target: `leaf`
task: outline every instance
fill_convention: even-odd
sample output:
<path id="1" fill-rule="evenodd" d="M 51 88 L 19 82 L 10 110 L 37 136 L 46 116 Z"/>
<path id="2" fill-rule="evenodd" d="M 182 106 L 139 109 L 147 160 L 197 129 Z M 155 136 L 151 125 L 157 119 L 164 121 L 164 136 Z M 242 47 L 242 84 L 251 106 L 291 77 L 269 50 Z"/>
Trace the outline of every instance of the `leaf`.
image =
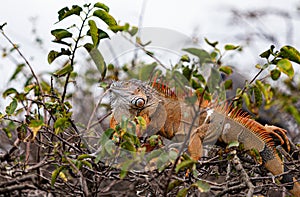
<path id="1" fill-rule="evenodd" d="M 279 70 L 284 73 L 291 79 L 293 78 L 294 74 L 294 70 L 291 62 L 287 59 L 281 59 L 276 63 L 278 64 L 276 64 Z"/>
<path id="2" fill-rule="evenodd" d="M 271 44 L 270 49 L 267 50 L 260 54 L 261 59 L 262 58 L 266 58 L 267 60 L 272 53 L 273 55 L 273 51 L 275 47 L 276 46 L 272 45 Z"/>
<path id="3" fill-rule="evenodd" d="M 101 73 L 102 79 L 105 77 L 107 69 L 107 67 L 103 57 L 100 51 L 96 48 L 94 48 L 92 44 L 88 43 L 84 45 L 84 46 L 89 53 L 97 68 L 100 73 Z"/>
<path id="4" fill-rule="evenodd" d="M 65 169 L 65 166 L 61 166 L 57 168 L 52 172 L 51 179 L 51 186 L 55 186 L 54 185 L 59 174 L 59 173 Z"/>
<path id="5" fill-rule="evenodd" d="M 243 100 L 245 104 L 248 109 L 251 109 L 251 100 L 249 95 L 245 92 L 244 92 L 242 96 L 243 98 Z"/>
<path id="6" fill-rule="evenodd" d="M 55 134 L 57 134 L 62 131 L 62 130 L 70 125 L 69 119 L 66 117 L 61 117 L 57 119 L 54 124 Z"/>
<path id="7" fill-rule="evenodd" d="M 17 67 L 13 74 L 10 78 L 9 81 L 11 81 L 15 79 L 16 77 L 22 70 L 25 65 L 26 64 L 21 64 L 17 65 Z"/>
<path id="8" fill-rule="evenodd" d="M 205 42 L 209 45 L 215 48 L 216 46 L 219 42 L 218 41 L 212 42 L 211 42 L 206 38 L 204 38 Z"/>
<path id="9" fill-rule="evenodd" d="M 271 77 L 274 81 L 280 79 L 278 78 L 282 75 L 281 74 L 280 70 L 276 69 L 274 69 L 270 71 L 270 75 Z"/>
<path id="10" fill-rule="evenodd" d="M 95 10 L 93 14 L 93 16 L 95 16 L 101 19 L 102 20 L 110 27 L 117 25 L 117 23 L 115 19 L 107 12 L 103 10 Z"/>
<path id="11" fill-rule="evenodd" d="M 252 88 L 253 90 L 255 101 L 256 106 L 254 107 L 259 107 L 261 106 L 263 101 L 262 94 L 259 88 L 257 87 L 259 86 L 254 85 Z"/>
<path id="12" fill-rule="evenodd" d="M 72 37 L 72 33 L 71 33 L 68 31 L 64 29 L 54 29 L 56 30 L 52 30 L 51 33 L 54 37 L 55 35 L 55 39 L 56 41 L 59 40 L 63 40 L 61 39 Z"/>
<path id="13" fill-rule="evenodd" d="M 32 130 L 33 134 L 33 135 L 32 139 L 34 140 L 39 130 L 40 130 L 44 123 L 43 124 L 43 119 L 32 119 L 29 124 L 29 128 Z"/>
<path id="14" fill-rule="evenodd" d="M 238 147 L 239 146 L 239 142 L 237 141 L 233 141 L 228 144 L 228 148 L 234 147 Z"/>
<path id="15" fill-rule="evenodd" d="M 262 93 L 263 94 L 265 99 L 266 105 L 270 104 L 273 96 L 273 93 L 270 85 L 269 84 L 265 84 L 260 81 L 261 80 L 257 80 L 255 81 L 256 85 Z"/>
<path id="16" fill-rule="evenodd" d="M 128 23 L 126 23 L 126 24 L 122 26 L 120 25 L 110 26 L 110 29 L 115 33 L 119 31 L 128 31 L 129 27 L 130 27 Z"/>
<path id="17" fill-rule="evenodd" d="M 219 71 L 220 71 L 228 75 L 232 74 L 233 70 L 232 71 L 232 67 L 228 66 L 221 66 L 220 68 L 219 66 Z"/>
<path id="18" fill-rule="evenodd" d="M 216 91 L 220 89 L 220 85 L 219 85 L 221 81 L 221 76 L 218 70 L 212 67 L 211 70 L 210 76 L 209 77 L 207 81 L 207 85 L 210 93 L 214 93 Z"/>
<path id="19" fill-rule="evenodd" d="M 143 117 L 139 116 L 137 118 L 136 116 L 137 123 L 139 126 L 141 130 L 142 130 L 146 129 L 147 125 L 146 121 Z"/>
<path id="20" fill-rule="evenodd" d="M 88 161 L 84 160 L 82 161 L 81 161 L 83 165 L 87 166 L 89 169 L 93 169 L 93 167 L 91 163 Z"/>
<path id="21" fill-rule="evenodd" d="M 153 63 L 145 65 L 142 67 L 140 69 L 138 75 L 139 73 L 139 79 L 143 81 L 144 81 L 148 80 L 151 76 L 151 73 L 152 75 L 155 68 L 156 68 L 158 64 L 155 62 L 153 62 Z"/>
<path id="22" fill-rule="evenodd" d="M 175 180 L 171 182 L 170 182 L 168 186 L 168 191 L 170 191 L 176 187 L 181 185 L 183 182 L 184 181 L 179 180 Z"/>
<path id="23" fill-rule="evenodd" d="M 114 129 L 110 128 L 109 128 L 101 135 L 100 144 L 100 145 L 104 145 L 112 136 L 115 131 Z"/>
<path id="24" fill-rule="evenodd" d="M 89 154 L 82 154 L 77 157 L 78 160 L 82 160 L 90 158 L 93 158 L 93 156 Z"/>
<path id="25" fill-rule="evenodd" d="M 184 188 L 180 190 L 179 191 L 176 196 L 177 197 L 186 197 L 188 192 L 189 188 Z"/>
<path id="26" fill-rule="evenodd" d="M 120 178 L 122 179 L 125 178 L 128 172 L 130 167 L 133 163 L 134 162 L 136 161 L 133 160 L 128 160 L 124 162 L 123 161 L 121 170 L 120 174 Z"/>
<path id="27" fill-rule="evenodd" d="M 128 33 L 132 36 L 136 35 L 138 31 L 138 27 L 132 26 L 130 30 L 128 30 Z"/>
<path id="28" fill-rule="evenodd" d="M 3 98 L 5 98 L 10 95 L 13 94 L 18 94 L 17 90 L 14 88 L 10 88 L 6 90 L 5 90 L 3 94 L 2 93 Z"/>
<path id="29" fill-rule="evenodd" d="M 102 3 L 98 2 L 95 4 L 94 3 L 94 7 L 101 8 L 107 12 L 109 12 L 109 7 Z"/>
<path id="30" fill-rule="evenodd" d="M 66 174 L 64 172 L 60 171 L 59 173 L 59 177 L 65 182 L 69 181 L 68 180 Z"/>
<path id="31" fill-rule="evenodd" d="M 180 162 L 182 163 L 177 164 L 176 168 L 175 169 L 176 174 L 177 173 L 183 168 L 188 168 L 192 166 L 197 162 L 193 160 L 186 160 L 184 161 Z"/>
<path id="32" fill-rule="evenodd" d="M 286 105 L 285 108 L 285 110 L 289 113 L 294 117 L 298 124 L 300 124 L 300 113 L 297 108 L 293 105 Z"/>
<path id="33" fill-rule="evenodd" d="M 239 48 L 240 48 L 240 46 L 236 46 L 231 44 L 226 44 L 224 47 L 225 50 L 235 50 Z"/>
<path id="34" fill-rule="evenodd" d="M 294 62 L 300 64 L 300 55 L 299 51 L 294 48 L 295 47 L 289 46 L 285 46 L 281 48 L 279 54 L 280 57 L 289 59 L 289 60 Z"/>
<path id="35" fill-rule="evenodd" d="M 69 55 L 67 56 L 71 55 L 71 51 L 69 49 L 65 49 L 63 48 L 62 47 L 61 52 L 58 52 L 53 50 L 49 52 L 48 57 L 48 63 L 50 64 L 58 57 L 64 55 Z"/>
<path id="36" fill-rule="evenodd" d="M 207 183 L 203 181 L 200 180 L 195 183 L 193 185 L 197 187 L 200 192 L 206 192 L 210 191 L 210 185 Z"/>
<path id="37" fill-rule="evenodd" d="M 180 60 L 183 62 L 190 62 L 190 59 L 188 55 L 186 54 L 180 57 L 182 58 Z"/>
<path id="38" fill-rule="evenodd" d="M 71 9 L 71 10 L 67 7 L 63 8 L 59 11 L 58 12 L 59 17 L 58 15 L 59 21 L 60 21 L 72 15 L 78 15 L 79 17 L 81 10 L 82 12 L 82 8 L 81 7 L 77 5 L 73 5 Z"/>
<path id="39" fill-rule="evenodd" d="M 18 105 L 17 100 L 16 98 L 13 98 L 12 102 L 7 106 L 5 111 L 7 114 L 8 115 L 12 115 L 15 111 Z"/>
<path id="40" fill-rule="evenodd" d="M 100 39 L 99 41 L 98 29 L 96 24 L 94 20 L 90 20 L 89 19 L 88 24 L 90 28 L 90 32 L 89 30 L 94 46 L 95 47 L 97 47 L 99 43 Z"/>
<path id="41" fill-rule="evenodd" d="M 225 81 L 224 84 L 225 90 L 227 90 L 232 89 L 233 85 L 232 79 L 229 79 Z"/>
<path id="42" fill-rule="evenodd" d="M 182 50 L 185 51 L 189 53 L 198 57 L 200 61 L 200 65 L 203 65 L 205 63 L 209 63 L 211 62 L 211 58 L 210 54 L 206 51 L 202 49 L 194 48 L 187 48 Z"/>
<path id="43" fill-rule="evenodd" d="M 68 65 L 67 63 L 64 67 L 57 71 L 53 73 L 54 76 L 59 77 L 65 76 L 67 74 L 73 71 L 73 67 L 72 65 L 68 63 Z"/>

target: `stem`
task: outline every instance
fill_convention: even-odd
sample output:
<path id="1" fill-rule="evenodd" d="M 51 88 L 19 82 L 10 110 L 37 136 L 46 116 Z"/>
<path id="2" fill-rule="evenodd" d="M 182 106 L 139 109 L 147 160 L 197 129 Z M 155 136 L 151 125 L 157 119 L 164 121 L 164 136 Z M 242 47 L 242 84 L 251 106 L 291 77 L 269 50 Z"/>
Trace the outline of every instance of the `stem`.
<path id="1" fill-rule="evenodd" d="M 85 17 L 82 22 L 81 27 L 80 26 L 78 37 L 76 41 L 75 40 L 75 44 L 71 59 L 70 58 L 70 63 L 72 67 L 74 66 L 75 54 L 78 48 L 79 48 L 78 45 L 82 35 L 83 28 L 85 25 L 86 20 L 89 18 L 89 14 L 91 11 L 91 9 L 89 9 L 85 16 Z M 65 98 L 67 90 L 67 88 L 69 81 L 71 73 L 71 72 L 67 74 L 66 79 L 64 86 L 64 90 L 63 91 L 61 103 L 64 103 Z"/>

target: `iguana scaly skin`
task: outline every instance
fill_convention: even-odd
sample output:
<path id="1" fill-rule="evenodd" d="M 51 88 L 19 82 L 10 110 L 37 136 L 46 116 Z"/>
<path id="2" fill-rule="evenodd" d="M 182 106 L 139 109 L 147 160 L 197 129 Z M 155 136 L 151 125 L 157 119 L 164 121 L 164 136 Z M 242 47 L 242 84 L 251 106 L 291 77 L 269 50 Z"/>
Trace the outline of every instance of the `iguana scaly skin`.
<path id="1" fill-rule="evenodd" d="M 185 136 L 190 132 L 188 150 L 192 158 L 196 160 L 200 159 L 202 155 L 203 144 L 215 143 L 218 140 L 228 143 L 235 141 L 241 142 L 246 150 L 256 150 L 260 156 L 265 167 L 274 175 L 282 174 L 288 170 L 284 165 L 276 150 L 276 146 L 280 145 L 289 153 L 294 151 L 295 147 L 287 138 L 285 130 L 275 126 L 263 125 L 255 121 L 246 113 L 240 110 L 225 105 L 206 110 L 201 108 L 202 110 L 197 110 L 197 105 L 188 105 L 184 100 L 177 97 L 174 92 L 165 86 L 158 83 L 149 84 L 135 79 L 127 81 L 119 81 L 112 83 L 110 88 L 111 96 L 111 103 L 113 114 L 109 125 L 113 128 L 121 121 L 122 116 L 129 118 L 140 116 L 146 120 L 147 128 L 145 133 L 137 132 L 138 136 L 158 134 L 168 139 L 181 138 Z M 283 183 L 292 183 L 286 188 L 294 195 L 300 197 L 300 185 L 292 175 L 285 173 L 280 181 Z"/>

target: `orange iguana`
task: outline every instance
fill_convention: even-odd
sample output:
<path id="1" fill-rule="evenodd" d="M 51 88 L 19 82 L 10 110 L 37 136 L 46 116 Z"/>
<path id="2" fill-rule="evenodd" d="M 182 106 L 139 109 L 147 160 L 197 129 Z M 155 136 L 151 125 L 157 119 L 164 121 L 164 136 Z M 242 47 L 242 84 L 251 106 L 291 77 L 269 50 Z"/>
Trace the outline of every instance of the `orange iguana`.
<path id="1" fill-rule="evenodd" d="M 290 183 L 287 189 L 295 196 L 300 196 L 300 184 L 292 175 L 285 173 L 288 170 L 283 163 L 276 149 L 278 145 L 282 146 L 288 153 L 292 153 L 296 148 L 287 138 L 285 130 L 275 126 L 262 125 L 250 118 L 250 116 L 240 110 L 225 105 L 208 110 L 202 106 L 199 111 L 195 105 L 188 104 L 176 96 L 175 93 L 165 86 L 158 83 L 149 84 L 135 79 L 127 81 L 119 81 L 112 83 L 110 89 L 111 103 L 113 114 L 110 125 L 113 129 L 121 120 L 122 116 L 133 118 L 139 116 L 143 117 L 147 123 L 147 128 L 145 133 L 138 133 L 137 136 L 158 134 L 169 139 L 185 136 L 189 133 L 189 139 L 188 150 L 192 158 L 196 160 L 201 159 L 203 144 L 215 143 L 218 139 L 228 144 L 233 141 L 237 141 L 243 144 L 246 150 L 257 150 L 261 156 L 264 166 L 274 175 L 282 174 L 281 183 Z"/>

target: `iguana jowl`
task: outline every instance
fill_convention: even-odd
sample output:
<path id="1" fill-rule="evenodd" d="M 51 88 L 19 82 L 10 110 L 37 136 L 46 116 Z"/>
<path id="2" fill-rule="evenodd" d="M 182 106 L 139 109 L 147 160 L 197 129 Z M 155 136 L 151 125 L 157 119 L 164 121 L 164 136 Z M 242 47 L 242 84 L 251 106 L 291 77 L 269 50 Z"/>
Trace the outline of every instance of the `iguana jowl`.
<path id="1" fill-rule="evenodd" d="M 213 109 L 196 111 L 194 106 L 189 105 L 175 95 L 175 93 L 165 86 L 157 83 L 151 84 L 134 79 L 127 81 L 119 81 L 112 83 L 110 88 L 111 96 L 111 103 L 113 115 L 109 125 L 113 128 L 120 122 L 123 115 L 129 118 L 140 116 L 146 120 L 147 124 L 146 135 L 158 134 L 169 139 L 185 136 L 191 130 L 188 148 L 188 150 L 192 158 L 196 160 L 201 159 L 203 144 L 208 143 L 213 143 L 220 140 L 226 143 L 237 141 L 243 144 L 246 150 L 250 150 L 254 149 L 258 151 L 262 159 L 263 164 L 272 174 L 277 175 L 282 174 L 287 170 L 277 152 L 276 146 L 281 145 L 288 153 L 295 148 L 286 135 L 286 131 L 278 127 L 266 125 L 264 126 L 250 118 L 250 116 L 240 110 L 229 107 L 225 105 L 217 107 Z M 288 174 L 284 174 L 281 180 L 282 183 L 292 183 L 287 188 L 290 192 L 296 196 L 300 196 L 300 185 L 292 175 Z M 141 132 L 136 135 L 143 135 Z"/>

